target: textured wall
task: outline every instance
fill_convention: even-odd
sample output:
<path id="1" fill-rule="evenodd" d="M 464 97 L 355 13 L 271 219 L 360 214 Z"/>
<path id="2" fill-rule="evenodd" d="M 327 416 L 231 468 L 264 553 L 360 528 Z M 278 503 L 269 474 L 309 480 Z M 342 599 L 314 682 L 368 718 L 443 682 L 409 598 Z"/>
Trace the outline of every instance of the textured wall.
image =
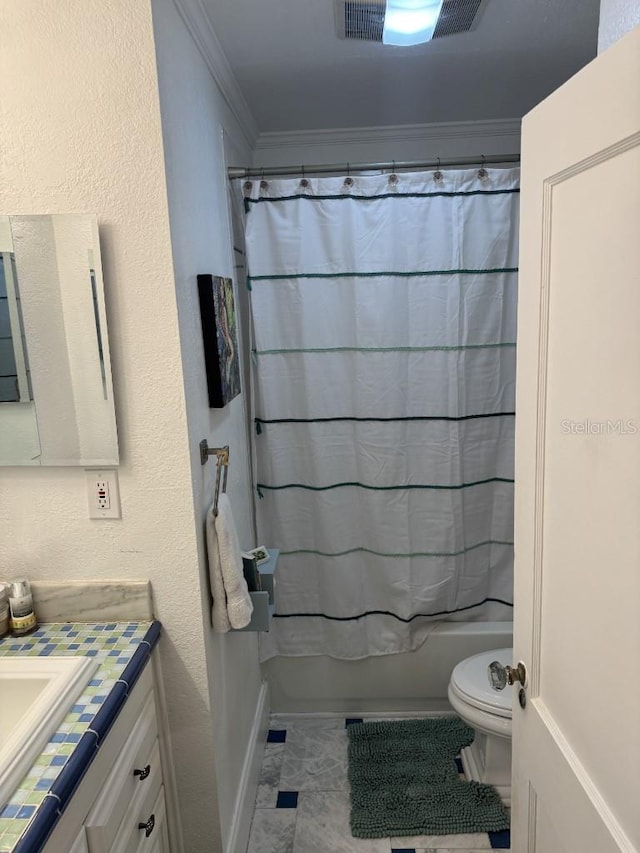
<path id="1" fill-rule="evenodd" d="M 194 520 L 193 488 L 168 215 L 154 44 L 149 0 L 131 3 L 126 0 L 0 0 L 0 211 L 7 213 L 96 212 L 99 220 L 122 465 L 119 470 L 123 518 L 117 521 L 89 521 L 83 470 L 0 468 L 0 576 L 23 574 L 39 579 L 130 578 L 152 580 L 157 614 L 166 627 L 161 649 L 187 851 L 216 851 L 220 835 L 215 796 L 214 749 L 202 618 L 197 529 Z"/>
<path id="2" fill-rule="evenodd" d="M 598 53 L 601 53 L 623 35 L 634 27 L 640 24 L 640 0 L 600 0 L 600 17 L 598 37 Z"/>
<path id="3" fill-rule="evenodd" d="M 198 454 L 199 441 L 206 437 L 210 446 L 230 445 L 229 493 L 242 547 L 254 547 L 243 394 L 221 410 L 209 409 L 206 386 L 196 277 L 199 272 L 233 276 L 234 266 L 228 206 L 228 186 L 225 163 L 225 144 L 246 163 L 252 156 L 171 0 L 152 0 L 155 31 L 171 231 L 181 342 L 196 512 L 200 533 L 211 501 L 215 476 L 215 461 L 201 467 Z M 218 800 L 223 839 L 227 842 L 261 682 L 256 634 L 244 633 L 217 635 L 208 629 L 205 634 L 215 741 L 215 765 L 218 782 Z M 199 537 L 200 573 L 205 578 L 203 535 Z M 208 620 L 208 594 L 202 600 Z"/>

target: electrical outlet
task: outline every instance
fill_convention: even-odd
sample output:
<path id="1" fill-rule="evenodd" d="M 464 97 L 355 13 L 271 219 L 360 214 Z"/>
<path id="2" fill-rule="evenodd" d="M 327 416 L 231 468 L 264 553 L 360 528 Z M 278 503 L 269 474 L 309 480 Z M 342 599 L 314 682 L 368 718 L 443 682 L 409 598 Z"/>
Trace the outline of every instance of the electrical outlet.
<path id="1" fill-rule="evenodd" d="M 107 510 L 111 509 L 109 486 L 108 480 L 96 480 L 97 494 L 96 493 L 97 504 L 97 508 L 101 510 Z"/>
<path id="2" fill-rule="evenodd" d="M 116 519 L 121 517 L 117 470 L 107 470 L 85 469 L 89 514 L 89 518 L 96 519 Z"/>

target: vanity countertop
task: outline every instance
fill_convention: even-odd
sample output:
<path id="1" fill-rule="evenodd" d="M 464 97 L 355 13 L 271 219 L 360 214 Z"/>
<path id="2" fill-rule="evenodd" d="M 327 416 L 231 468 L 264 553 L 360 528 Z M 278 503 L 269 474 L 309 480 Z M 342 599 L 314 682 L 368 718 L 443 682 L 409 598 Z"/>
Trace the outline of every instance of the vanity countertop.
<path id="1" fill-rule="evenodd" d="M 106 623 L 44 623 L 32 634 L 21 638 L 7 637 L 0 640 L 0 656 L 88 656 L 98 660 L 98 668 L 77 701 L 0 813 L 0 853 L 24 853 L 38 849 L 70 799 L 77 784 L 95 755 L 127 697 L 129 691 L 142 671 L 160 634 L 161 626 L 157 621 L 123 621 Z M 2 701 L 10 701 L 10 697 L 2 697 Z"/>

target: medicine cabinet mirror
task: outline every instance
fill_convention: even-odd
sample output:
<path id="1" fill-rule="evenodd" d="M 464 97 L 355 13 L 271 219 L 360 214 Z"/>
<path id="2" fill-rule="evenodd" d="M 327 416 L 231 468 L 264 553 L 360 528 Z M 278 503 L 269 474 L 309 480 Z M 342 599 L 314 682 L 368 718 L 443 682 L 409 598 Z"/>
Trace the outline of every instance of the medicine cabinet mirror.
<path id="1" fill-rule="evenodd" d="M 0 216 L 0 466 L 114 466 L 119 460 L 97 220 L 95 215 L 64 214 L 28 216 Z"/>

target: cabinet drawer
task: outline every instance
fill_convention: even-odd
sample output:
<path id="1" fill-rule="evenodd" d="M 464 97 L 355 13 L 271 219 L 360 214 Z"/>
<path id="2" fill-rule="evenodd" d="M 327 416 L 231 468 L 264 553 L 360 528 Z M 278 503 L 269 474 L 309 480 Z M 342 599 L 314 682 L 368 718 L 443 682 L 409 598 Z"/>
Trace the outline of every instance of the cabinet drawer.
<path id="1" fill-rule="evenodd" d="M 165 814 L 164 809 L 165 805 L 163 797 L 162 803 L 158 805 L 158 813 L 162 808 L 162 821 L 158 825 L 159 832 L 155 833 L 156 837 L 149 851 L 145 846 L 144 853 L 170 853 L 169 838 Z"/>
<path id="2" fill-rule="evenodd" d="M 121 823 L 128 809 L 133 803 L 144 798 L 147 790 L 153 785 L 153 780 L 161 778 L 159 754 L 157 746 L 157 727 L 154 696 L 152 691 L 146 700 L 140 716 L 118 757 L 106 781 L 102 792 L 97 799 L 86 820 L 85 826 L 89 853 L 108 853 Z"/>
<path id="3" fill-rule="evenodd" d="M 168 834 L 166 823 L 166 814 L 164 794 L 164 787 L 162 787 L 154 804 L 153 813 L 155 821 L 154 829 L 148 838 L 143 831 L 140 832 L 140 842 L 137 848 L 135 848 L 135 853 L 170 853 Z"/>
<path id="4" fill-rule="evenodd" d="M 139 810 L 135 813 L 127 814 L 110 853 L 151 853 L 156 850 L 165 850 L 165 845 L 161 843 L 166 836 L 166 814 L 164 794 L 164 788 L 161 784 L 147 797 Z"/>

